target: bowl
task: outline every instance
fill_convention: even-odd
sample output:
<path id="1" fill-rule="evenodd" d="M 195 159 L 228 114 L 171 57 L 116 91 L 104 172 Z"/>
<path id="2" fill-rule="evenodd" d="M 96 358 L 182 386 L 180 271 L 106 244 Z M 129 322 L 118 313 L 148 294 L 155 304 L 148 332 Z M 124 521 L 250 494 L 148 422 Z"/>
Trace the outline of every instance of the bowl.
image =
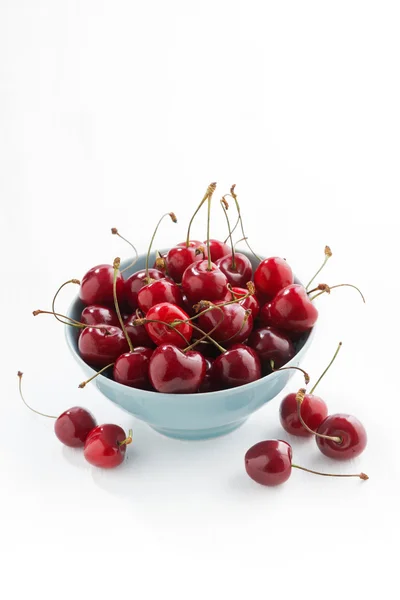
<path id="1" fill-rule="evenodd" d="M 220 436 L 231 432 L 243 425 L 249 416 L 274 398 L 281 392 L 295 372 L 294 370 L 285 370 L 272 373 L 254 382 L 238 387 L 214 392 L 190 394 L 167 394 L 137 389 L 120 384 L 103 375 L 99 375 L 93 382 L 106 397 L 121 408 L 143 421 L 156 431 L 169 437 L 187 440 L 200 440 Z M 78 351 L 78 332 L 75 328 L 66 326 L 66 339 L 71 352 L 88 378 L 97 372 L 84 362 Z M 285 366 L 299 366 L 314 338 L 315 326 L 297 346 L 297 354 Z M 78 297 L 71 305 L 67 313 L 69 317 L 79 320 L 81 312 L 84 306 Z M 126 277 L 145 267 L 145 255 L 140 255 L 134 267 L 126 271 Z M 258 263 L 251 254 L 241 251 L 248 256 L 254 268 Z M 124 268 L 131 263 L 128 259 L 120 267 Z M 149 264 L 154 264 L 155 256 L 153 253 Z"/>

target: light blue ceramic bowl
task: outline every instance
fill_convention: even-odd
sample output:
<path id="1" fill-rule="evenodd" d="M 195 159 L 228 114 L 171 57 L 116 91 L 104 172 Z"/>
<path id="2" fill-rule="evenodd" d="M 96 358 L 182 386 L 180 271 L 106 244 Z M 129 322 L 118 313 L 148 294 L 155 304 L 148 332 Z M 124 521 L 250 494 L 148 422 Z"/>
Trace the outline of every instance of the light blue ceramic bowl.
<path id="1" fill-rule="evenodd" d="M 240 387 L 216 392 L 191 394 L 164 394 L 127 387 L 101 375 L 94 380 L 95 385 L 108 399 L 146 423 L 158 432 L 170 437 L 189 440 L 197 440 L 211 438 L 226 434 L 240 427 L 250 415 L 271 400 L 281 392 L 295 371 L 286 370 L 273 373 L 254 382 Z M 66 337 L 68 345 L 74 357 L 81 366 L 88 378 L 97 372 L 85 363 L 78 353 L 77 340 L 77 329 L 66 326 Z M 313 329 L 299 346 L 297 354 L 286 366 L 299 366 L 314 337 Z M 79 320 L 83 305 L 78 298 L 72 304 L 67 314 L 71 317 Z M 126 271 L 126 277 L 145 267 L 145 256 L 141 254 L 134 268 Z M 254 265 L 256 264 L 251 255 L 245 252 Z M 128 265 L 130 261 L 126 261 L 121 268 Z M 150 264 L 154 262 L 153 254 Z"/>

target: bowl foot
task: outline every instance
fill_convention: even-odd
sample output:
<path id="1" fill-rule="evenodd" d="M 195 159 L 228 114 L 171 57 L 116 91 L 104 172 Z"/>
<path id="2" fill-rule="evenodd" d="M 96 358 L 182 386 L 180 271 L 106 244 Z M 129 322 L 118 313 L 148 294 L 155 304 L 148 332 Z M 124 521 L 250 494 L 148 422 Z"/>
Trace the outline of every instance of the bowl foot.
<path id="1" fill-rule="evenodd" d="M 205 429 L 193 430 L 177 429 L 161 428 L 150 425 L 154 430 L 163 435 L 172 438 L 184 440 L 205 440 L 210 439 L 228 434 L 232 432 L 244 424 L 247 419 L 244 419 L 230 424 L 218 427 Z"/>

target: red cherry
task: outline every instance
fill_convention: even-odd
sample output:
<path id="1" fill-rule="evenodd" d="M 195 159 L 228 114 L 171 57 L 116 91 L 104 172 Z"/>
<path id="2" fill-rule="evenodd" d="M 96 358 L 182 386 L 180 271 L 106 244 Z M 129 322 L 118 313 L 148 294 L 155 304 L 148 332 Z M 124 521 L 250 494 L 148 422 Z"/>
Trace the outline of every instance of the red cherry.
<path id="1" fill-rule="evenodd" d="M 209 392 L 214 391 L 214 388 L 212 378 L 212 370 L 214 359 L 213 359 L 209 357 L 205 357 L 206 366 L 206 370 L 204 378 L 199 389 L 200 394 L 201 393 L 205 393 Z"/>
<path id="2" fill-rule="evenodd" d="M 114 380 L 121 384 L 140 389 L 150 389 L 150 385 L 148 377 L 149 363 L 154 350 L 144 347 L 135 347 L 133 351 L 119 356 L 115 362 L 113 370 L 113 376 Z"/>
<path id="3" fill-rule="evenodd" d="M 182 280 L 183 275 L 186 269 L 195 262 L 202 261 L 206 255 L 202 251 L 196 255 L 197 245 L 191 245 L 196 242 L 190 242 L 187 248 L 185 243 L 179 244 L 175 247 L 170 249 L 167 255 L 166 260 L 167 268 L 169 275 L 175 282 L 180 283 Z"/>
<path id="4" fill-rule="evenodd" d="M 212 379 L 213 383 L 217 389 L 222 389 L 240 386 L 256 380 L 261 377 L 261 367 L 260 360 L 253 349 L 243 345 L 238 344 L 232 347 L 215 359 L 212 371 Z"/>
<path id="5" fill-rule="evenodd" d="M 113 290 L 113 282 L 114 270 L 111 265 L 103 264 L 92 268 L 85 274 L 81 282 L 79 296 L 82 302 L 86 305 L 104 305 L 114 307 Z M 122 302 L 124 298 L 124 281 L 122 276 L 119 272 L 117 280 L 117 292 L 119 300 Z"/>
<path id="6" fill-rule="evenodd" d="M 121 328 L 104 325 L 100 327 L 88 327 L 83 330 L 79 336 L 78 345 L 79 352 L 84 361 L 92 366 L 99 367 L 104 367 L 108 364 L 112 363 L 122 354 L 128 350 L 128 345 Z"/>
<path id="7" fill-rule="evenodd" d="M 253 480 L 262 485 L 269 486 L 275 486 L 284 483 L 290 477 L 292 468 L 292 448 L 288 443 L 282 440 L 268 440 L 257 443 L 248 450 L 245 455 L 245 468 L 247 473 Z"/>
<path id="8" fill-rule="evenodd" d="M 133 325 L 134 321 L 141 318 L 141 313 L 136 312 L 124 318 L 124 322 L 125 328 L 130 339 L 132 343 L 133 347 L 143 346 L 149 348 L 156 347 L 153 341 L 148 334 L 146 330 L 145 325 Z"/>
<path id="9" fill-rule="evenodd" d="M 296 397 L 297 393 L 291 393 L 283 398 L 280 407 L 280 422 L 285 431 L 293 435 L 305 437 L 310 437 L 312 434 L 304 428 L 298 417 L 298 411 Z M 314 431 L 316 430 L 328 414 L 328 409 L 326 403 L 318 396 L 311 394 L 306 394 L 301 405 L 301 417 L 308 427 Z"/>
<path id="10" fill-rule="evenodd" d="M 251 262 L 246 255 L 236 252 L 234 256 L 235 258 L 235 267 L 232 263 L 232 255 L 225 256 L 216 261 L 216 264 L 225 275 L 229 283 L 233 286 L 241 287 L 245 286 L 247 282 L 251 281 L 253 275 Z"/>
<path id="11" fill-rule="evenodd" d="M 278 369 L 282 367 L 294 357 L 295 353 L 295 349 L 290 339 L 283 333 L 271 327 L 265 327 L 253 331 L 248 340 L 248 345 L 256 351 L 262 362 L 267 372 L 271 372 L 271 359 L 274 363 L 274 367 Z"/>
<path id="12" fill-rule="evenodd" d="M 231 247 L 224 242 L 214 239 L 209 239 L 210 249 L 210 256 L 212 262 L 216 263 L 216 261 L 225 256 L 231 254 Z M 203 244 L 204 247 L 207 247 L 207 239 Z"/>
<path id="13" fill-rule="evenodd" d="M 184 352 L 172 344 L 165 344 L 158 347 L 154 352 L 150 360 L 149 373 L 149 378 L 153 386 L 158 392 L 167 393 L 194 393 L 198 391 L 205 376 L 206 370 L 206 362 L 204 358 L 200 353 L 193 351 Z"/>
<path id="14" fill-rule="evenodd" d="M 71 447 L 83 447 L 88 435 L 92 429 L 96 427 L 96 422 L 93 417 L 86 409 L 79 407 L 72 407 L 61 414 L 56 420 L 54 426 L 55 433 L 58 439 L 65 445 Z"/>
<path id="15" fill-rule="evenodd" d="M 270 310 L 271 312 L 271 303 L 267 301 L 262 307 L 260 311 L 259 317 L 261 324 L 265 326 L 269 326 L 272 324 Z"/>
<path id="16" fill-rule="evenodd" d="M 115 311 L 110 308 L 96 305 L 92 305 L 84 308 L 81 315 L 81 322 L 87 325 L 95 325 L 104 324 L 114 326 L 119 326 L 118 318 Z"/>
<path id="17" fill-rule="evenodd" d="M 132 441 L 131 436 L 126 437 L 124 430 L 120 427 L 113 424 L 104 424 L 94 428 L 89 435 L 86 440 L 84 448 L 84 455 L 86 460 L 91 464 L 97 467 L 106 468 L 113 468 L 119 465 L 123 462 L 126 451 L 126 446 Z"/>
<path id="18" fill-rule="evenodd" d="M 137 300 L 140 309 L 146 314 L 151 307 L 162 302 L 167 302 L 181 306 L 183 305 L 182 294 L 180 288 L 173 282 L 162 278 L 161 280 L 155 281 L 141 288 L 138 294 Z"/>
<path id="19" fill-rule="evenodd" d="M 318 319 L 318 311 L 310 300 L 304 287 L 298 284 L 294 284 L 288 286 L 280 291 L 271 302 L 270 311 L 271 322 L 273 326 L 279 329 L 287 330 L 301 333 L 310 330 Z"/>
<path id="20" fill-rule="evenodd" d="M 357 457 L 364 451 L 367 443 L 367 436 L 365 428 L 357 418 L 346 414 L 334 414 L 326 417 L 319 426 L 316 432 L 316 442 L 318 447 L 323 454 L 331 458 L 339 460 L 345 460 Z M 340 438 L 340 442 L 320 437 L 320 435 Z"/>
<path id="21" fill-rule="evenodd" d="M 162 323 L 156 322 L 146 322 L 146 331 L 155 344 L 159 345 L 164 344 L 173 344 L 179 348 L 183 348 L 189 345 L 193 330 L 192 324 L 188 321 L 176 325 L 174 329 Z M 170 303 L 160 303 L 150 309 L 146 315 L 146 321 L 150 320 L 155 321 L 162 321 L 165 323 L 172 323 L 177 320 L 185 321 L 190 318 L 182 309 L 175 305 Z"/>
<path id="22" fill-rule="evenodd" d="M 260 310 L 260 306 L 258 301 L 255 295 L 248 295 L 248 290 L 240 287 L 233 287 L 232 290 L 235 298 L 239 298 L 245 296 L 247 296 L 243 300 L 239 300 L 238 304 L 242 306 L 246 310 L 251 310 L 254 321 L 258 317 Z"/>
<path id="23" fill-rule="evenodd" d="M 245 309 L 237 303 L 224 305 L 220 303 L 215 303 L 220 308 L 212 308 L 199 316 L 198 321 L 199 326 L 206 334 L 212 331 L 212 337 L 216 342 L 233 344 L 242 342 L 248 338 L 253 328 L 253 318 L 251 313 L 246 313 Z"/>
<path id="24" fill-rule="evenodd" d="M 262 260 L 254 273 L 254 281 L 257 291 L 270 299 L 274 298 L 279 291 L 293 283 L 294 279 L 292 270 L 288 264 L 284 259 L 277 257 L 273 257 Z"/>
<path id="25" fill-rule="evenodd" d="M 202 300 L 207 300 L 215 302 L 222 299 L 226 296 L 227 286 L 227 278 L 213 262 L 210 268 L 207 260 L 202 260 L 189 266 L 184 272 L 182 280 L 182 288 L 189 301 L 194 304 Z"/>
<path id="26" fill-rule="evenodd" d="M 138 292 L 145 286 L 149 284 L 146 273 L 145 269 L 136 272 L 131 275 L 125 282 L 125 299 L 127 303 L 132 310 L 136 310 L 138 307 Z M 165 274 L 156 269 L 149 269 L 149 275 L 150 279 L 156 280 L 160 280 L 165 278 Z"/>

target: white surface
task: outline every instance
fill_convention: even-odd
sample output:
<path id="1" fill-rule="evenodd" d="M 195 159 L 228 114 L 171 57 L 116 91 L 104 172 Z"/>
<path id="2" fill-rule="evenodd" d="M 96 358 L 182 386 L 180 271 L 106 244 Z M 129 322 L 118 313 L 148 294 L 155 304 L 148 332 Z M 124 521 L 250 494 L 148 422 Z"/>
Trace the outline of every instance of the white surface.
<path id="1" fill-rule="evenodd" d="M 10 599 L 34 591 L 43 598 L 126 597 L 225 598 L 306 597 L 360 597 L 368 590 L 391 599 L 399 523 L 398 418 L 399 308 L 398 225 L 400 134 L 398 3 L 361 1 L 313 2 L 223 2 L 41 1 L 1 0 L 0 5 L 0 174 L 2 285 L 2 398 L 0 404 L 1 531 L 2 571 L 0 590 Z M 243 454 L 255 441 L 283 435 L 278 422 L 278 398 L 252 417 L 240 431 L 212 442 L 187 443 L 165 439 L 114 407 L 93 388 L 77 390 L 83 375 L 67 351 L 60 325 L 47 316 L 32 318 L 32 309 L 49 307 L 56 286 L 70 277 L 81 277 L 90 266 L 125 255 L 126 247 L 108 232 L 115 225 L 143 250 L 160 213 L 175 210 L 180 225 L 164 224 L 157 245 L 183 240 L 186 222 L 210 181 L 218 181 L 217 199 L 235 181 L 250 238 L 260 252 L 285 256 L 301 278 L 310 275 L 321 261 L 324 244 L 329 243 L 335 253 L 321 280 L 359 284 L 368 299 L 365 308 L 353 290 L 340 290 L 318 301 L 321 310 L 319 334 L 304 366 L 316 377 L 342 339 L 342 354 L 319 390 L 333 412 L 355 413 L 369 430 L 369 447 L 353 464 L 336 464 L 318 455 L 314 442 L 293 442 L 295 460 L 302 465 L 346 472 L 363 470 L 371 476 L 369 481 L 325 479 L 295 471 L 287 484 L 273 490 L 256 486 L 244 475 Z M 18 399 L 16 370 L 25 371 L 25 395 L 38 410 L 58 412 L 78 403 L 90 408 L 99 420 L 134 427 L 135 440 L 125 466 L 113 472 L 99 472 L 85 465 L 82 454 L 62 448 L 52 433 L 52 423 L 29 413 Z M 223 215 L 214 207 L 213 235 L 224 236 Z M 204 237 L 206 215 L 200 214 L 192 235 Z M 76 289 L 67 290 L 58 306 L 66 308 Z"/>

